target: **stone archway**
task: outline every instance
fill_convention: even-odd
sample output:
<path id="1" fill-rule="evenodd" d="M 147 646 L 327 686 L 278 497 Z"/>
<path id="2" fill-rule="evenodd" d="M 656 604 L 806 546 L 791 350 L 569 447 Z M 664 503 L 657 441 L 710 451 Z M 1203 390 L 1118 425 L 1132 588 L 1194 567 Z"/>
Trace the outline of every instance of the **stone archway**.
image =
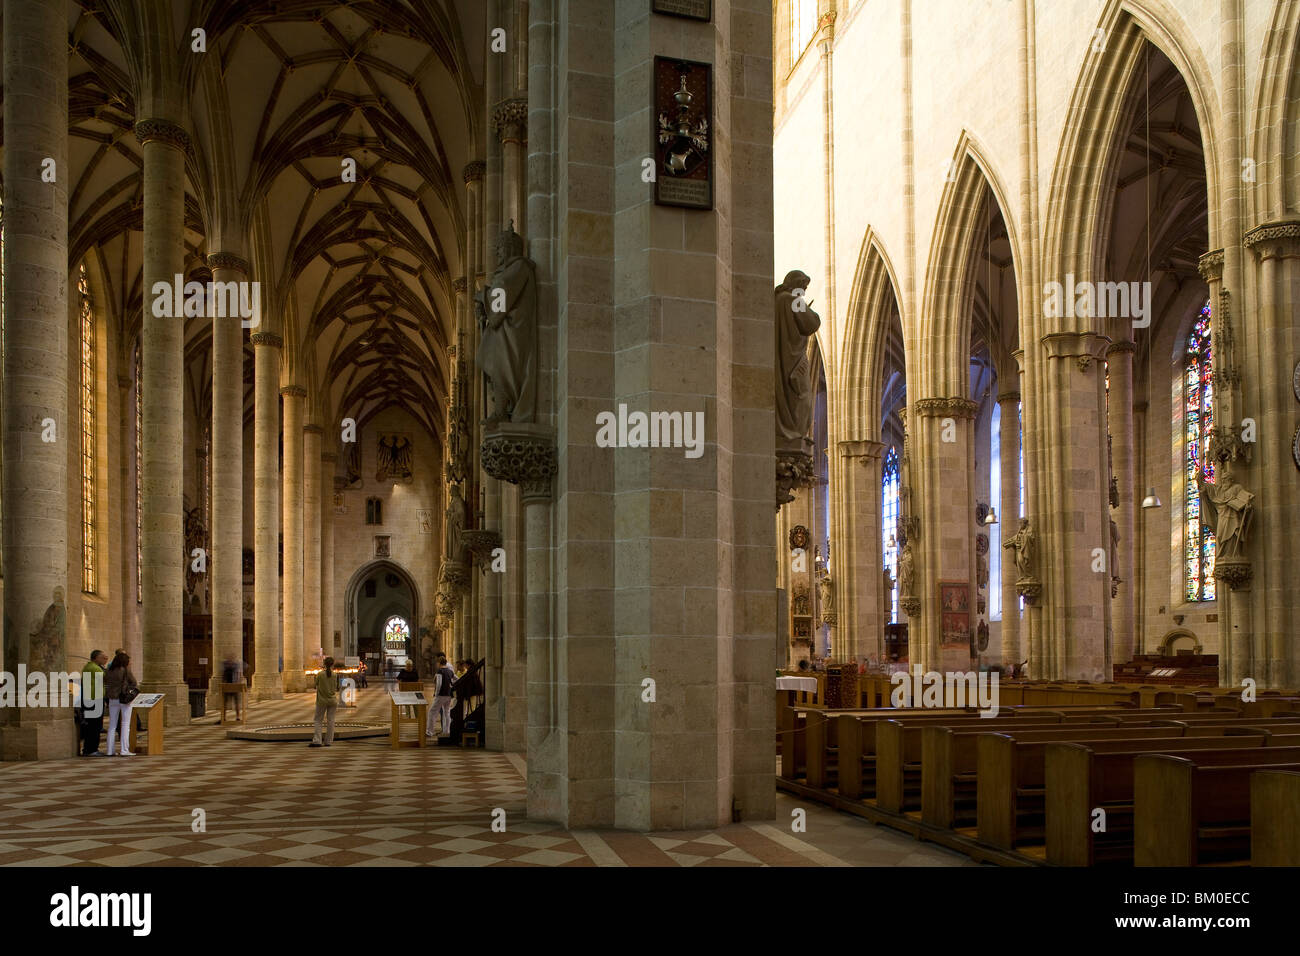
<path id="1" fill-rule="evenodd" d="M 400 564 L 390 559 L 378 559 L 364 564 L 355 571 L 349 580 L 345 593 L 344 634 L 344 655 L 357 655 L 360 623 L 359 614 L 359 593 L 364 583 L 378 573 L 384 572 L 396 575 L 409 592 L 411 597 L 409 623 L 414 645 L 413 656 L 418 658 L 420 610 L 420 591 L 412 575 Z M 383 616 L 390 616 L 394 609 L 390 605 L 380 609 Z"/>
<path id="2" fill-rule="evenodd" d="M 1175 628 L 1164 635 L 1157 648 L 1158 655 L 1170 657 L 1175 656 L 1174 646 L 1179 640 L 1186 639 L 1191 641 L 1193 646 L 1192 653 L 1199 656 L 1203 651 L 1202 644 L 1195 633 L 1185 628 Z"/>

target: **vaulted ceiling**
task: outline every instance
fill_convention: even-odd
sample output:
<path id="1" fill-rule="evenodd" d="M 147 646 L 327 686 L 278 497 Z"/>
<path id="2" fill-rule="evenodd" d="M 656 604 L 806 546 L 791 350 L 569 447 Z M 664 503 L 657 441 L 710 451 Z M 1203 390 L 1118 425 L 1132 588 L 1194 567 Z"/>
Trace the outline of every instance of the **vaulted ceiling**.
<path id="1" fill-rule="evenodd" d="M 446 348 L 455 336 L 453 281 L 462 275 L 465 228 L 463 167 L 482 155 L 485 6 L 480 0 L 196 0 L 171 3 L 176 46 L 189 89 L 187 124 L 192 136 L 185 207 L 185 268 L 188 277 L 206 279 L 203 256 L 229 249 L 233 230 L 262 285 L 263 321 L 286 338 L 283 381 L 308 386 L 310 417 L 327 426 L 351 416 L 361 424 L 386 407 L 402 407 L 440 441 L 450 389 Z M 69 0 L 70 259 L 89 257 L 98 265 L 101 298 L 119 333 L 120 353 L 127 362 L 140 329 L 143 305 L 141 153 L 132 131 L 138 115 L 142 39 L 125 26 L 137 20 L 128 0 Z M 193 318 L 186 329 L 191 396 L 201 420 L 210 403 L 210 324 Z M 192 30 L 201 23 L 207 52 L 192 52 Z"/>

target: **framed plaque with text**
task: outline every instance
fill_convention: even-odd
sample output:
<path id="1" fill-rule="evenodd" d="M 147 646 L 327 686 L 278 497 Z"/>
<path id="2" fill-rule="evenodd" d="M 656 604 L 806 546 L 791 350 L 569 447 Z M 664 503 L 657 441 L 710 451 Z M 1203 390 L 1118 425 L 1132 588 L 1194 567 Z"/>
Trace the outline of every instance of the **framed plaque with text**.
<path id="1" fill-rule="evenodd" d="M 655 165 L 654 196 L 656 204 L 702 209 L 713 209 L 713 188 L 711 64 L 657 57 L 653 64 L 652 105 L 651 115 Z"/>
<path id="2" fill-rule="evenodd" d="M 712 0 L 652 0 L 652 12 L 673 16 L 705 21 L 711 20 L 711 12 Z"/>

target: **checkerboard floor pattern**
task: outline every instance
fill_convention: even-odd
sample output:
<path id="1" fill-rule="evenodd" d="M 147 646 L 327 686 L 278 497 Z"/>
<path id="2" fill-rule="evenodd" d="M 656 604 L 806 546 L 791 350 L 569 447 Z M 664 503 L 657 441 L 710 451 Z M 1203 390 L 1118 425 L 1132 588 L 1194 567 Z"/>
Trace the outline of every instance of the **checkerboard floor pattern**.
<path id="1" fill-rule="evenodd" d="M 335 742 L 331 748 L 308 748 L 306 744 L 229 740 L 211 716 L 181 728 L 168 728 L 164 755 L 0 764 L 0 866 L 626 866 L 743 866 L 970 865 L 966 858 L 815 805 L 807 805 L 807 833 L 792 834 L 787 823 L 796 800 L 779 793 L 776 823 L 757 821 L 726 826 L 716 831 L 642 834 L 613 831 L 565 831 L 555 824 L 526 820 L 524 764 L 521 756 L 447 746 L 393 750 L 386 736 Z M 311 722 L 313 707 L 311 694 L 254 704 L 248 726 Z M 378 681 L 362 691 L 357 709 L 339 709 L 340 721 L 387 724 L 389 699 Z M 492 832 L 492 814 L 497 807 L 505 812 L 506 832 Z M 193 830 L 198 808 L 205 814 L 205 831 Z"/>

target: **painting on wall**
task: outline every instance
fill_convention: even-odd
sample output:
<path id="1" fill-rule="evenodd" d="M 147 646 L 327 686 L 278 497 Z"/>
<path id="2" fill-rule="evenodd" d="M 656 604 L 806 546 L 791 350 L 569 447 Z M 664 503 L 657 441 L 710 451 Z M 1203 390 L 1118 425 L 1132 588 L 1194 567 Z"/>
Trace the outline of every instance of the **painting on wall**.
<path id="1" fill-rule="evenodd" d="M 971 637 L 970 614 L 970 586 L 968 582 L 939 582 L 939 596 L 941 616 L 940 643 L 942 647 L 970 647 Z"/>

